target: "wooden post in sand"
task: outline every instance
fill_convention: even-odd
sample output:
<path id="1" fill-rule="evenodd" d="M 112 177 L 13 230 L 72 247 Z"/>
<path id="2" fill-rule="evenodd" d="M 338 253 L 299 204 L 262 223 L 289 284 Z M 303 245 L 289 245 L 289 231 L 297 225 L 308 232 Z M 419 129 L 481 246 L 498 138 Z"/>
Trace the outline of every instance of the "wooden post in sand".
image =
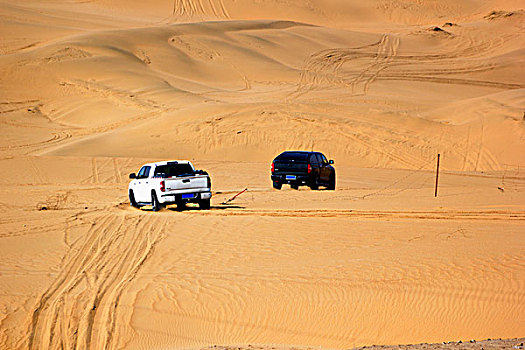
<path id="1" fill-rule="evenodd" d="M 439 170 L 440 158 L 440 154 L 438 154 L 437 157 L 437 164 L 436 175 L 435 192 L 435 197 L 437 197 L 438 191 L 438 186 Z"/>

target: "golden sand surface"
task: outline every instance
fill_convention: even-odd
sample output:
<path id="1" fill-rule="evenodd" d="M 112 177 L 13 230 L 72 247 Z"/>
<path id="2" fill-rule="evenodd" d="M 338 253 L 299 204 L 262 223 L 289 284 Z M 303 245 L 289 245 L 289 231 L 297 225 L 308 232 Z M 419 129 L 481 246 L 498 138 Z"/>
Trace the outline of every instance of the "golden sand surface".
<path id="1" fill-rule="evenodd" d="M 223 349 L 338 349 L 387 344 L 400 348 L 522 348 L 525 325 L 525 16 L 524 2 L 511 0 L 151 0 L 68 0 L 15 2 L 0 0 L 0 329 L 0 349 L 201 349 L 214 346 Z M 167 208 L 159 212 L 130 208 L 127 196 L 128 175 L 147 161 L 185 158 L 211 174 L 214 194 L 211 210 Z M 337 191 L 271 189 L 270 164 L 274 156 L 287 149 L 321 151 L 336 162 Z M 434 197 L 436 154 L 442 155 L 438 197 Z M 247 191 L 228 204 L 221 204 L 247 187 Z M 468 342 L 487 338 L 508 340 Z"/>

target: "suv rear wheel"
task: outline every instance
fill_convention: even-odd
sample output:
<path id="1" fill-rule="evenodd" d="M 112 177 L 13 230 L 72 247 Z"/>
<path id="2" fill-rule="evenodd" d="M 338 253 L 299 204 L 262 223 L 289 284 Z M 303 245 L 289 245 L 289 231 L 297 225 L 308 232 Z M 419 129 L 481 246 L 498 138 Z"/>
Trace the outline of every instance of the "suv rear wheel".
<path id="1" fill-rule="evenodd" d="M 336 182 L 335 174 L 332 174 L 330 177 L 330 181 L 328 186 L 328 190 L 335 190 Z"/>
<path id="2" fill-rule="evenodd" d="M 310 186 L 311 189 L 314 190 L 318 190 L 319 187 L 318 178 L 314 178 L 311 183 Z"/>
<path id="3" fill-rule="evenodd" d="M 273 182 L 273 188 L 278 189 L 276 190 L 281 190 L 282 186 L 282 184 L 278 182 L 274 181 Z"/>

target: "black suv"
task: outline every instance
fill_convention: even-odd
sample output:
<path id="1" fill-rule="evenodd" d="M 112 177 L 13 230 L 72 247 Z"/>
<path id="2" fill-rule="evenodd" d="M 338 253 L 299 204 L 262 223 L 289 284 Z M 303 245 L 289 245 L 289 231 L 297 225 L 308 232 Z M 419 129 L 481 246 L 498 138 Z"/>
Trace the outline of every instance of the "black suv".
<path id="1" fill-rule="evenodd" d="M 329 190 L 335 190 L 336 178 L 335 170 L 332 166 L 333 160 L 328 161 L 326 157 L 321 153 L 317 152 L 295 151 L 287 151 L 282 153 L 273 160 L 271 170 L 271 178 L 273 182 L 273 187 L 277 189 L 281 189 L 283 184 L 290 184 L 291 188 L 296 189 L 302 185 L 308 186 L 313 190 L 317 190 L 320 185 L 326 186 Z"/>

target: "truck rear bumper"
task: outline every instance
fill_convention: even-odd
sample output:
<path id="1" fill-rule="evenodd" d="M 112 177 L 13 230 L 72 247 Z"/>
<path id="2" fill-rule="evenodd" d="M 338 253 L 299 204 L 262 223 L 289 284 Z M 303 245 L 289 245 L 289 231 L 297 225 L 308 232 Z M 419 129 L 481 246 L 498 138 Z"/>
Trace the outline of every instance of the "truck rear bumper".
<path id="1" fill-rule="evenodd" d="M 162 194 L 160 198 L 159 197 L 159 202 L 163 204 L 185 203 L 192 202 L 198 202 L 202 200 L 206 200 L 212 198 L 212 193 L 209 191 L 205 192 L 200 192 L 178 193 L 170 193 Z"/>

